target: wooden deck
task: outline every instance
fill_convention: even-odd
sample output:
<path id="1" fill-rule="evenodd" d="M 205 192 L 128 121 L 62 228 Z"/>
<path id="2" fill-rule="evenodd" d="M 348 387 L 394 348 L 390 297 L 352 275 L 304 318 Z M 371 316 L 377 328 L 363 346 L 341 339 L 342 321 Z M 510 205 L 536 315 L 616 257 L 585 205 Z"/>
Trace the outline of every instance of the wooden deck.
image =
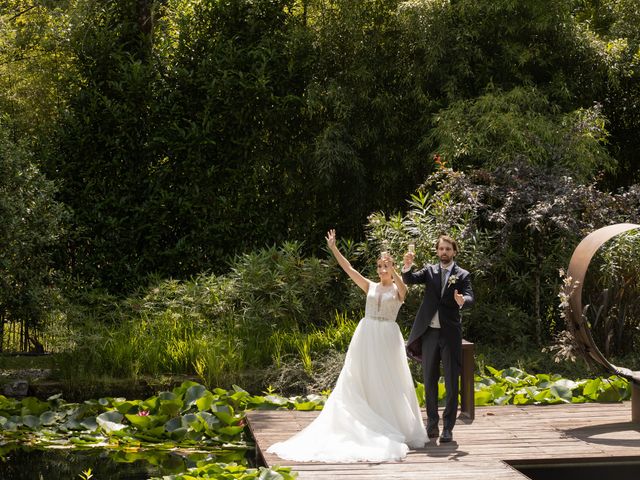
<path id="1" fill-rule="evenodd" d="M 338 464 L 289 462 L 267 453 L 267 449 L 271 444 L 285 439 L 304 428 L 319 412 L 271 411 L 253 411 L 248 414 L 248 422 L 256 440 L 258 454 L 266 465 L 291 466 L 301 480 L 346 478 L 350 480 L 371 479 L 457 479 L 524 480 L 528 478 L 505 462 L 526 460 L 528 464 L 557 459 L 617 458 L 634 457 L 640 461 L 640 425 L 631 421 L 631 403 L 626 402 L 617 404 L 573 404 L 569 405 L 478 407 L 473 420 L 461 416 L 457 422 L 452 443 L 441 445 L 433 440 L 422 449 L 411 451 L 403 462 Z"/>

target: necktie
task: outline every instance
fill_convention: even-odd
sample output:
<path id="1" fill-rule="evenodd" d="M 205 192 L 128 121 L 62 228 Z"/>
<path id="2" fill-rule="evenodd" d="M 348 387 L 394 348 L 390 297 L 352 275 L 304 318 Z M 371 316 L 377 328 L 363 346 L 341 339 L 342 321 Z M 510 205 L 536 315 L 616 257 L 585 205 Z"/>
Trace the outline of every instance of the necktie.
<path id="1" fill-rule="evenodd" d="M 441 296 L 442 296 L 446 287 L 446 281 L 445 283 L 446 277 L 447 269 L 442 268 L 440 269 L 441 281 Z"/>

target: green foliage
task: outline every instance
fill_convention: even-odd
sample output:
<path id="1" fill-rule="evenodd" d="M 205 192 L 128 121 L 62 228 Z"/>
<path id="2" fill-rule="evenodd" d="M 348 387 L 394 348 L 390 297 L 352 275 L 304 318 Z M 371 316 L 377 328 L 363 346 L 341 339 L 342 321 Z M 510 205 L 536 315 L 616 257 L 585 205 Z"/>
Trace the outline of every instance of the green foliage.
<path id="1" fill-rule="evenodd" d="M 92 478 L 93 478 L 93 476 L 91 468 L 89 468 L 81 473 L 79 476 L 82 480 L 88 480 Z"/>
<path id="2" fill-rule="evenodd" d="M 29 326 L 37 325 L 53 298 L 55 273 L 51 268 L 51 258 L 55 247 L 60 243 L 64 233 L 67 211 L 62 204 L 54 200 L 56 189 L 54 184 L 43 176 L 22 142 L 12 141 L 7 129 L 5 120 L 0 116 L 0 214 L 3 224 L 0 235 L 0 324 L 9 319 L 25 321 Z"/>
<path id="3" fill-rule="evenodd" d="M 447 169 L 441 169 L 429 177 L 426 181 L 408 201 L 408 209 L 404 217 L 398 214 L 387 217 L 383 212 L 375 213 L 370 216 L 368 226 L 369 242 L 375 245 L 376 254 L 385 247 L 399 264 L 408 243 L 414 243 L 416 247 L 416 262 L 421 263 L 433 259 L 435 255 L 435 242 L 440 234 L 447 232 L 458 239 L 461 244 L 459 250 L 464 251 L 465 241 L 476 243 L 481 241 L 473 227 L 472 223 L 478 214 L 479 206 L 479 190 L 467 180 L 463 173 Z"/>
<path id="4" fill-rule="evenodd" d="M 150 198 L 145 208 L 155 223 L 150 239 L 163 253 L 163 261 L 151 268 L 174 275 L 197 272 L 205 265 L 220 273 L 225 267 L 223 260 L 233 254 L 292 238 L 302 239 L 309 232 L 317 211 L 311 198 L 300 193 L 313 183 L 303 161 L 307 153 L 303 95 L 313 54 L 308 33 L 302 27 L 301 18 L 287 12 L 293 4 L 289 1 L 189 2 L 170 2 L 159 25 L 158 70 L 163 73 L 152 86 L 157 96 L 153 135 L 149 148 L 154 158 L 150 168 Z M 149 250 L 150 261 L 154 261 L 155 251 Z"/>
<path id="5" fill-rule="evenodd" d="M 508 92 L 491 91 L 471 100 L 461 100 L 453 103 L 436 115 L 433 133 L 435 143 L 439 145 L 441 155 L 459 170 L 482 167 L 489 169 L 521 162 L 544 167 L 569 171 L 579 179 L 589 179 L 600 169 L 612 170 L 614 165 L 604 148 L 607 133 L 604 127 L 605 122 L 599 106 L 563 113 L 536 89 L 517 87 Z"/>
<path id="6" fill-rule="evenodd" d="M 228 449 L 227 443 L 233 443 L 236 450 L 247 450 L 244 414 L 247 409 L 260 408 L 306 408 L 311 405 L 320 409 L 326 398 L 318 396 L 286 398 L 271 394 L 264 396 L 254 396 L 236 386 L 230 391 L 218 388 L 210 390 L 195 382 L 185 382 L 171 391 L 165 391 L 144 400 L 128 400 L 124 398 L 101 398 L 97 400 L 88 400 L 81 404 L 67 403 L 58 394 L 43 402 L 33 397 L 17 400 L 0 396 L 0 426 L 7 441 L 32 442 L 36 446 L 46 446 L 54 443 L 77 447 L 99 445 L 110 438 L 122 446 L 157 447 L 163 442 L 188 449 L 197 444 L 198 448 L 213 451 L 219 449 L 221 454 Z M 44 429 L 44 435 L 37 434 Z"/>
<path id="7" fill-rule="evenodd" d="M 68 105 L 51 138 L 43 142 L 46 153 L 43 163 L 47 174 L 61 183 L 59 198 L 73 209 L 73 224 L 62 260 L 67 265 L 74 265 L 73 270 L 89 284 L 95 283 L 115 289 L 125 284 L 127 278 L 135 278 L 143 262 L 150 232 L 148 214 L 143 210 L 150 191 L 147 179 L 150 158 L 144 147 L 149 141 L 149 105 L 153 94 L 148 87 L 155 73 L 148 61 L 148 45 L 139 27 L 135 2 L 76 2 L 69 12 L 71 24 L 67 40 L 68 53 L 74 61 L 74 77 L 68 81 L 74 86 L 68 98 Z"/>
<path id="8" fill-rule="evenodd" d="M 602 98 L 603 112 L 609 121 L 610 141 L 614 146 L 619 167 L 617 173 L 611 180 L 612 185 L 629 185 L 638 180 L 636 169 L 637 163 L 638 139 L 637 135 L 640 104 L 637 100 L 639 90 L 640 34 L 639 23 L 640 14 L 637 3 L 633 0 L 611 0 L 607 1 L 583 0 L 576 3 L 575 14 L 581 25 L 584 37 L 591 46 L 589 48 L 597 54 L 593 57 L 593 70 L 595 74 L 594 87 L 598 89 L 597 95 Z"/>
<path id="9" fill-rule="evenodd" d="M 74 0 L 49 0 L 34 2 L 26 0 L 4 0 L 0 6 L 0 116 L 8 113 L 13 136 L 31 144 L 52 134 L 61 112 L 67 105 L 67 100 L 71 86 L 68 82 L 73 75 L 74 69 L 72 59 L 65 50 L 66 36 L 69 31 L 69 18 L 67 12 Z"/>
<path id="10" fill-rule="evenodd" d="M 590 88 L 584 77 L 590 77 L 591 53 L 577 33 L 570 9 L 572 1 L 537 0 L 533 1 L 503 0 L 479 2 L 473 0 L 447 1 L 424 1 L 402 2 L 399 11 L 409 37 L 405 52 L 406 60 L 416 66 L 414 82 L 437 98 L 445 98 L 451 102 L 473 98 L 482 95 L 489 84 L 507 92 L 517 86 L 534 85 L 544 89 L 543 93 L 555 100 L 568 100 L 572 93 L 578 95 L 580 90 Z"/>
<path id="11" fill-rule="evenodd" d="M 640 11 L 638 9 L 637 3 L 632 0 L 612 0 L 608 1 L 592 0 L 581 0 L 575 2 L 574 11 L 577 19 L 605 38 L 626 38 L 637 41 L 639 40 Z"/>
<path id="12" fill-rule="evenodd" d="M 338 268 L 330 268 L 326 262 L 314 257 L 304 258 L 302 254 L 301 245 L 297 243 L 284 243 L 280 248 L 273 247 L 242 255 L 233 262 L 230 276 L 238 286 L 238 307 L 242 312 L 242 321 L 245 327 L 263 334 L 273 330 L 298 328 L 305 329 L 311 326 L 324 324 L 334 310 L 336 297 L 331 294 L 331 284 L 342 275 Z"/>
<path id="13" fill-rule="evenodd" d="M 1 292 L 15 313 L 36 319 L 45 303 L 52 271 L 64 269 L 70 289 L 55 293 L 61 305 L 49 313 L 53 330 L 85 322 L 97 335 L 69 340 L 94 349 L 95 369 L 134 375 L 187 370 L 211 384 L 228 381 L 225 372 L 280 362 L 288 354 L 304 360 L 305 369 L 313 371 L 314 353 L 345 346 L 321 332 L 336 318 L 335 310 L 354 318 L 362 298 L 336 280 L 340 272 L 301 257 L 320 250 L 325 229 L 334 225 L 342 235 L 362 240 L 362 225 L 373 210 L 368 229 L 368 244 L 349 243 L 349 257 L 370 274 L 370 260 L 387 240 L 398 261 L 408 240 L 418 243 L 418 262 L 429 261 L 435 236 L 446 230 L 462 242 L 461 263 L 473 271 L 479 306 L 465 317 L 466 333 L 478 341 L 515 337 L 520 345 L 535 337 L 540 343 L 560 329 L 555 306 L 556 272 L 581 234 L 599 225 L 638 218 L 636 194 L 607 195 L 603 190 L 637 181 L 638 124 L 640 103 L 637 6 L 633 0 L 442 1 L 438 0 L 304 1 L 285 0 L 49 1 L 8 0 L 0 14 L 0 110 L 7 133 L 7 155 L 28 155 L 30 164 L 58 183 L 45 194 L 71 208 L 72 217 L 65 240 L 7 258 L 14 273 L 28 267 L 46 274 L 32 285 L 11 278 Z M 509 301 L 492 306 L 505 314 L 492 320 L 490 299 L 497 285 L 510 290 Z M 413 292 L 400 316 L 401 328 L 407 328 L 419 299 Z M 257 248 L 304 238 L 296 253 Z M 407 214 L 396 214 L 424 177 L 435 172 L 410 200 Z M 429 161 L 437 151 L 448 165 L 464 169 L 455 173 Z M 41 240 L 38 233 L 22 243 L 28 249 Z M 132 294 L 153 275 L 151 289 Z M 618 348 L 628 351 L 615 328 Z M 57 256 L 48 252 L 57 243 Z"/>
<path id="14" fill-rule="evenodd" d="M 607 378 L 586 379 L 574 381 L 563 378 L 559 375 L 539 374 L 533 376 L 518 368 L 511 368 L 500 370 L 487 366 L 485 372 L 475 378 L 475 405 L 504 405 L 508 404 L 521 405 L 531 404 L 538 405 L 566 403 L 605 402 L 617 402 L 630 399 L 631 387 L 625 379 L 614 376 Z"/>
<path id="15" fill-rule="evenodd" d="M 223 278 L 203 276 L 188 282 L 164 281 L 120 304 L 113 301 L 109 315 L 96 315 L 97 311 L 93 310 L 94 318 L 67 319 L 72 331 L 72 343 L 61 355 L 59 364 L 63 378 L 73 379 L 85 376 L 92 377 L 108 374 L 117 377 L 136 378 L 142 375 L 157 375 L 169 373 L 198 374 L 210 384 L 226 384 L 244 368 L 239 340 L 233 333 L 233 305 L 227 301 L 226 295 L 231 289 L 230 282 Z"/>
<path id="16" fill-rule="evenodd" d="M 285 398 L 268 392 L 265 396 L 254 396 L 236 386 L 230 391 L 218 388 L 210 390 L 194 382 L 185 382 L 171 391 L 165 391 L 144 400 L 128 400 L 124 398 L 102 398 L 81 403 L 67 403 L 58 394 L 43 401 L 30 397 L 18 400 L 0 396 L 0 430 L 4 439 L 3 453 L 22 444 L 37 448 L 60 447 L 80 449 L 85 448 L 104 448 L 108 445 L 110 450 L 119 450 L 123 452 L 140 451 L 138 458 L 145 458 L 144 451 L 178 449 L 187 454 L 191 452 L 208 452 L 208 459 L 197 462 L 197 467 L 185 473 L 200 478 L 216 478 L 215 474 L 224 472 L 232 478 L 259 478 L 255 475 L 273 475 L 277 472 L 291 479 L 290 469 L 249 469 L 244 453 L 253 446 L 247 438 L 245 411 L 252 409 L 295 408 L 305 410 L 320 408 L 326 399 L 320 396 Z M 187 478 L 178 473 L 174 478 Z"/>
<path id="17" fill-rule="evenodd" d="M 270 0 L 224 2 L 176 0 L 151 2 L 77 0 L 36 2 L 13 0 L 2 3 L 0 54 L 0 112 L 10 115 L 13 136 L 27 140 L 45 174 L 61 183 L 58 198 L 74 211 L 67 243 L 59 252 L 57 266 L 67 268 L 72 277 L 116 294 L 129 294 L 153 272 L 164 278 L 186 278 L 207 271 L 225 273 L 232 256 L 269 244 L 304 239 L 307 253 L 317 253 L 326 227 L 336 226 L 343 235 L 362 240 L 362 225 L 371 211 L 395 212 L 434 166 L 428 159 L 438 150 L 457 167 L 506 165 L 523 159 L 537 165 L 565 165 L 583 179 L 619 163 L 620 172 L 606 171 L 611 185 L 628 184 L 634 179 L 638 106 L 636 9 L 632 0 L 590 1 L 426 1 L 371 0 L 366 2 Z"/>
<path id="18" fill-rule="evenodd" d="M 235 464 L 215 464 L 204 462 L 198 462 L 198 466 L 190 469 L 184 474 L 171 475 L 162 477 L 162 480 L 188 480 L 201 478 L 206 479 L 218 479 L 223 478 L 227 479 L 258 480 L 266 480 L 270 479 L 277 480 L 292 480 L 297 478 L 297 473 L 291 471 L 291 467 L 282 467 L 268 468 L 264 467 L 252 468 Z"/>
<path id="19" fill-rule="evenodd" d="M 465 315 L 464 330 L 464 337 L 484 345 L 500 345 L 507 346 L 513 352 L 525 352 L 532 341 L 533 334 L 531 326 L 532 320 L 530 311 L 508 299 L 500 299 L 492 298 L 488 301 L 479 300 L 472 313 Z M 492 293 L 483 282 L 478 282 L 476 295 L 482 295 L 482 300 Z"/>
<path id="20" fill-rule="evenodd" d="M 599 347 L 606 357 L 629 355 L 635 353 L 640 345 L 640 305 L 638 300 L 640 293 L 640 286 L 638 279 L 640 252 L 640 233 L 632 231 L 611 240 L 596 254 L 583 290 L 583 303 L 590 305 L 586 313 L 592 333 Z"/>
<path id="21" fill-rule="evenodd" d="M 470 341 L 523 346 L 533 338 L 540 346 L 561 329 L 555 301 L 560 283 L 556 270 L 564 265 L 578 242 L 594 229 L 614 222 L 637 221 L 640 203 L 635 189 L 616 195 L 607 194 L 590 185 L 582 185 L 561 171 L 517 164 L 488 171 L 479 169 L 467 174 L 443 168 L 431 176 L 410 202 L 408 211 L 403 217 L 375 214 L 370 217 L 369 229 L 370 241 L 377 246 L 387 241 L 390 251 L 399 261 L 408 243 L 416 243 L 418 265 L 434 261 L 434 241 L 441 232 L 451 234 L 460 241 L 459 264 L 472 272 L 476 306 L 464 315 L 464 333 Z M 420 298 L 419 289 L 411 289 L 407 302 L 410 311 L 415 312 Z M 506 293 L 496 300 L 496 285 Z"/>
<path id="22" fill-rule="evenodd" d="M 292 409 L 305 411 L 322 409 L 327 396 L 314 395 L 286 398 L 269 391 L 261 396 L 255 396 L 236 386 L 231 390 L 217 388 L 209 390 L 196 382 L 185 382 L 172 390 L 161 392 L 144 400 L 117 398 L 102 398 L 78 404 L 67 403 L 58 394 L 44 401 L 30 397 L 20 400 L 0 396 L 0 430 L 5 441 L 4 452 L 21 444 L 28 444 L 35 447 L 102 448 L 125 451 L 140 450 L 143 456 L 144 450 L 179 449 L 185 453 L 197 451 L 209 453 L 207 459 L 198 462 L 196 468 L 168 478 L 217 478 L 208 476 L 224 473 L 234 479 L 236 473 L 245 478 L 270 474 L 266 469 L 248 469 L 244 455 L 251 446 L 247 437 L 246 412 L 253 409 Z M 616 402 L 630 399 L 631 390 L 627 381 L 615 377 L 578 380 L 574 381 L 555 375 L 544 374 L 532 375 L 513 367 L 501 371 L 488 366 L 475 377 L 475 393 L 476 405 L 532 404 L 537 405 L 591 402 Z M 418 383 L 416 390 L 419 400 L 424 401 L 424 386 Z M 439 385 L 439 400 L 444 398 L 443 380 Z M 276 470 L 289 479 L 290 469 Z"/>
<path id="23" fill-rule="evenodd" d="M 314 35 L 317 60 L 312 80 L 307 88 L 308 95 L 307 106 L 314 130 L 313 155 L 306 163 L 316 175 L 317 195 L 322 201 L 325 212 L 320 218 L 346 236 L 356 238 L 360 236 L 360 227 L 371 210 L 396 208 L 418 180 L 431 170 L 431 165 L 423 160 L 430 152 L 420 142 L 434 101 L 413 83 L 412 78 L 421 67 L 406 61 L 403 51 L 411 39 L 404 38 L 412 33 L 400 23 L 396 11 L 399 2 L 392 0 L 378 0 L 355 3 L 347 0 L 311 3 L 310 26 Z"/>
<path id="24" fill-rule="evenodd" d="M 236 257 L 227 276 L 203 275 L 187 281 L 159 280 L 123 301 L 91 291 L 84 294 L 85 307 L 78 309 L 66 309 L 59 314 L 74 333 L 70 334 L 72 344 L 59 355 L 64 359 L 58 362 L 63 377 L 70 380 L 85 376 L 110 375 L 116 377 L 136 378 L 143 375 L 184 374 L 198 375 L 207 385 L 226 385 L 242 380 L 246 371 L 260 372 L 280 363 L 283 357 L 292 355 L 305 359 L 307 367 L 311 370 L 312 357 L 333 349 L 345 350 L 355 327 L 354 322 L 335 311 L 347 301 L 350 290 L 346 288 L 347 278 L 336 265 L 313 257 L 303 258 L 300 243 L 286 243 L 281 248 L 272 247 Z M 361 294 L 357 306 L 362 307 L 363 299 Z"/>

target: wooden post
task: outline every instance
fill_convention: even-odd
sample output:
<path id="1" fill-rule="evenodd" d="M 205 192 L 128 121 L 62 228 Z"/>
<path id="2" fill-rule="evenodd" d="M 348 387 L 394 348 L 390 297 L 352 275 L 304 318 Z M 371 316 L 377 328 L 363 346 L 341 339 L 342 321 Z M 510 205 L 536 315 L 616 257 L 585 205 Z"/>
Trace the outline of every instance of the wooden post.
<path id="1" fill-rule="evenodd" d="M 470 419 L 473 420 L 475 416 L 474 380 L 475 363 L 474 354 L 474 344 L 463 339 L 462 344 L 462 360 L 461 383 L 461 413 L 465 415 Z M 640 392 L 638 392 L 639 397 L 637 402 L 640 408 Z"/>
<path id="2" fill-rule="evenodd" d="M 631 408 L 632 414 L 632 423 L 640 423 L 640 384 L 639 384 L 631 380 L 632 390 Z"/>

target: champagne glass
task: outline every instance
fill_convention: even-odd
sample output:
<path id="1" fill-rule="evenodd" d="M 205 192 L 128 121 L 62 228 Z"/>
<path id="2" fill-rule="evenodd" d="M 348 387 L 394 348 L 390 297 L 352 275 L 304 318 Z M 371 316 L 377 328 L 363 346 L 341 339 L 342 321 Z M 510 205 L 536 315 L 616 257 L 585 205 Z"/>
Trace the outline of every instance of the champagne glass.
<path id="1" fill-rule="evenodd" d="M 390 256 L 389 253 L 389 249 L 388 240 L 383 240 L 382 243 L 382 250 L 380 256 L 384 259 Z"/>

